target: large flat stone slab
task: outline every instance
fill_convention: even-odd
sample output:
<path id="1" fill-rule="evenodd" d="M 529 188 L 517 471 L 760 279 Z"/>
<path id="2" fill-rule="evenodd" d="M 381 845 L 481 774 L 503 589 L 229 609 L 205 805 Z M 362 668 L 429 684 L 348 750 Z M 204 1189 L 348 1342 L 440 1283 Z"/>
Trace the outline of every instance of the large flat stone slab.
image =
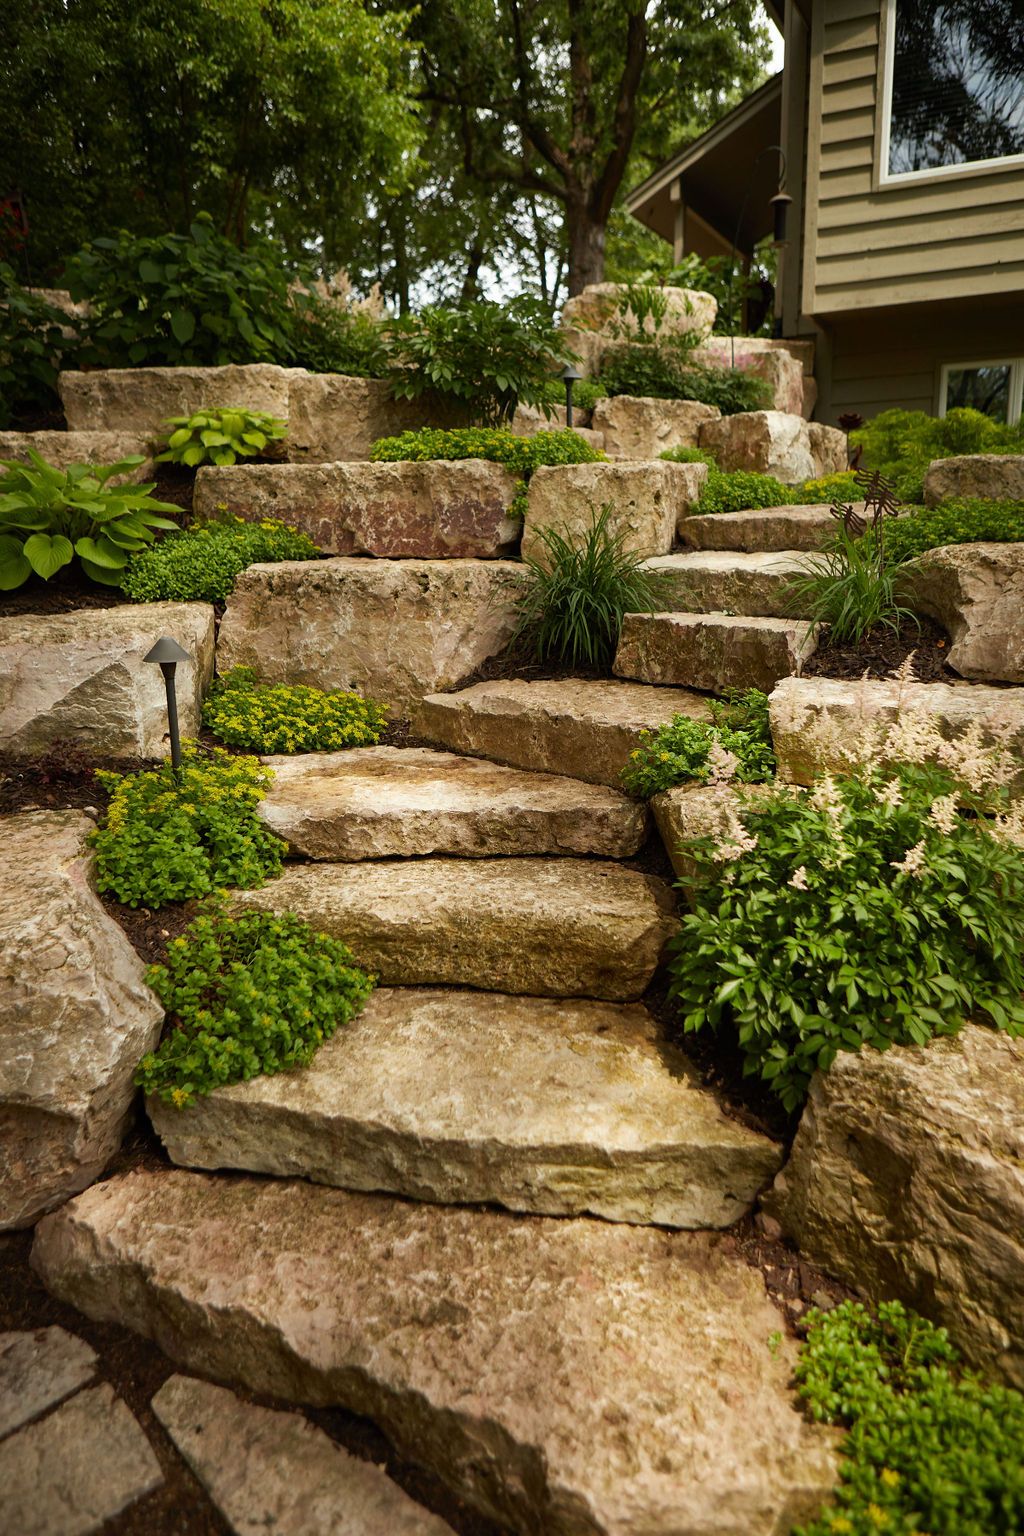
<path id="1" fill-rule="evenodd" d="M 711 718 L 708 700 L 693 692 L 612 681 L 571 679 L 544 681 L 511 680 L 478 684 L 456 693 L 431 695 L 423 700 L 415 718 L 419 733 L 458 752 L 481 756 L 539 772 L 567 775 L 593 783 L 618 786 L 631 752 L 640 744 L 641 733 L 667 723 L 678 714 L 705 721 Z"/>
<path id="2" fill-rule="evenodd" d="M 744 1214 L 781 1165 L 778 1145 L 727 1118 L 680 1051 L 666 1045 L 644 1006 L 459 992 L 384 989 L 375 993 L 363 1012 L 320 1050 L 309 1068 L 217 1089 L 184 1112 L 152 1099 L 148 1110 L 173 1162 L 186 1167 L 297 1175 L 351 1190 L 382 1191 L 443 1204 L 488 1203 L 549 1215 L 593 1214 L 610 1220 L 700 1229 L 727 1226 Z"/>
<path id="3" fill-rule="evenodd" d="M 674 924 L 671 890 L 659 879 L 604 861 L 572 859 L 434 859 L 393 863 L 295 865 L 261 891 L 235 892 L 237 905 L 268 911 L 293 911 L 315 928 L 342 939 L 385 986 L 449 985 L 545 996 L 632 1000 L 646 990 Z"/>
<path id="4" fill-rule="evenodd" d="M 236 1536 L 398 1536 L 453 1536 L 449 1525 L 414 1502 L 380 1467 L 351 1455 L 301 1415 L 268 1409 L 243 1400 L 224 1388 L 192 1378 L 172 1376 L 152 1399 L 154 1412 Z"/>
<path id="5" fill-rule="evenodd" d="M 240 407 L 288 419 L 290 381 L 304 371 L 267 364 L 229 365 L 213 367 L 153 367 L 61 372 L 57 381 L 69 431 L 131 432 L 152 440 L 161 435 L 166 417 L 191 414 L 202 408 Z"/>
<path id="6" fill-rule="evenodd" d="M 704 422 L 719 419 L 720 409 L 693 401 L 660 399 L 619 395 L 600 398 L 595 404 L 592 416 L 593 428 L 602 433 L 604 450 L 612 459 L 657 460 L 663 451 L 679 446 L 698 447 L 700 425 Z"/>
<path id="7" fill-rule="evenodd" d="M 249 465 L 202 468 L 196 477 L 195 508 L 199 515 L 214 516 L 220 508 L 255 522 L 274 517 L 305 532 L 325 554 L 434 559 L 458 557 L 496 558 L 516 553 L 520 534 L 519 520 L 508 517 L 508 509 L 520 482 L 500 464 L 471 459 L 427 462 Z"/>
<path id="8" fill-rule="evenodd" d="M 53 616 L 15 615 L 0 618 L 0 751 L 23 758 L 43 753 L 59 741 L 71 741 L 79 750 L 99 756 L 134 759 L 167 755 L 166 693 L 159 667 L 144 663 L 143 657 L 161 636 L 170 635 L 188 652 L 190 660 L 178 665 L 176 680 L 181 735 L 198 736 L 203 695 L 212 678 L 214 653 L 214 612 L 211 604 L 167 602 L 81 610 Z"/>
<path id="9" fill-rule="evenodd" d="M 806 573 L 806 558 L 797 552 L 739 553 L 728 551 L 686 551 L 647 561 L 649 569 L 663 577 L 662 610 L 686 613 L 722 613 L 743 616 L 784 618 L 793 616 L 792 583 Z"/>
<path id="10" fill-rule="evenodd" d="M 37 1237 L 32 1260 L 52 1292 L 94 1317 L 114 1319 L 146 1335 L 187 1368 L 290 1401 L 339 1405 L 375 1419 L 402 1453 L 429 1466 L 471 1504 L 517 1532 L 575 1536 L 775 1536 L 815 1510 L 835 1477 L 832 1436 L 799 1413 L 789 1386 L 796 1354 L 758 1274 L 712 1234 L 683 1234 L 582 1220 L 553 1221 L 415 1204 L 280 1181 L 236 1179 L 162 1170 L 113 1179 L 46 1220 Z"/>
<path id="11" fill-rule="evenodd" d="M 150 448 L 145 434 L 117 431 L 97 431 L 67 432 L 53 430 L 36 432 L 0 432 L 0 460 L 15 460 L 28 463 L 28 449 L 34 449 L 50 464 L 62 471 L 74 464 L 111 465 L 131 456 L 142 455 L 144 462 L 124 479 L 138 482 L 153 478 L 155 466 L 149 455 Z"/>
<path id="12" fill-rule="evenodd" d="M 143 963 L 93 891 L 86 838 L 94 823 L 82 813 L 40 811 L 0 819 L 4 851 L 0 877 L 0 1229 L 23 1227 L 97 1178 L 119 1145 L 135 1094 L 132 1078 L 140 1058 L 156 1045 L 165 1010 L 145 984 Z"/>
<path id="13" fill-rule="evenodd" d="M 624 550 L 643 557 L 667 553 L 674 543 L 677 521 L 689 504 L 693 467 L 659 460 L 647 462 L 594 463 L 540 466 L 531 476 L 522 539 L 522 556 L 548 566 L 551 561 L 540 534 L 553 530 L 576 545 L 582 542 L 605 505 L 611 509 L 608 530 L 620 539 Z"/>
<path id="14" fill-rule="evenodd" d="M 89 1381 L 95 1372 L 97 1358 L 93 1349 L 81 1339 L 55 1325 L 33 1331 L 0 1333 L 0 1439 L 61 1401 Z"/>
<path id="15" fill-rule="evenodd" d="M 915 611 L 935 618 L 952 637 L 947 662 L 965 678 L 986 681 L 1024 683 L 1024 544 L 980 543 L 947 546 L 928 551 L 907 567 L 908 603 Z"/>
<path id="16" fill-rule="evenodd" d="M 48 1417 L 19 1431 L 0 1445 L 0 1487 L 3 1491 L 0 1521 L 10 1536 L 88 1536 L 144 1495 L 159 1487 L 163 1478 L 156 1456 L 138 1422 L 108 1384 L 84 1390 Z"/>
<path id="17" fill-rule="evenodd" d="M 845 470 L 847 466 L 846 435 L 838 429 L 806 421 L 801 414 L 777 410 L 764 410 L 736 414 L 701 424 L 699 445 L 713 454 L 720 468 L 727 471 L 740 470 L 771 475 L 788 485 L 797 485 L 806 480 Z"/>
<path id="18" fill-rule="evenodd" d="M 647 683 L 679 685 L 720 694 L 732 689 L 758 688 L 768 693 L 781 678 L 798 672 L 815 647 L 814 626 L 799 620 L 739 617 L 722 614 L 659 613 L 625 615 L 613 667 L 616 676 Z"/>
<path id="19" fill-rule="evenodd" d="M 807 785 L 819 774 L 883 757 L 887 732 L 900 716 L 920 712 L 933 718 L 942 739 L 954 739 L 972 725 L 980 726 L 987 743 L 1003 742 L 1022 762 L 1014 788 L 1024 788 L 1024 689 L 986 687 L 980 684 L 904 683 L 894 680 L 842 681 L 815 677 L 782 679 L 769 698 L 769 715 L 780 779 Z"/>
<path id="20" fill-rule="evenodd" d="M 437 402 L 425 399 L 410 401 L 392 399 L 390 381 L 324 373 L 320 374 L 294 370 L 289 382 L 289 408 L 288 457 L 306 463 L 335 463 L 341 461 L 367 461 L 376 439 L 432 425 L 438 426 L 457 425 Z"/>
<path id="21" fill-rule="evenodd" d="M 428 694 L 455 686 L 506 645 L 515 626 L 514 603 L 527 578 L 520 563 L 461 559 L 437 561 L 383 561 L 340 558 L 253 566 L 241 574 L 230 597 L 218 637 L 218 666 L 221 671 L 240 665 L 254 668 L 262 681 L 310 685 L 326 689 L 355 690 L 403 714 Z"/>
<path id="22" fill-rule="evenodd" d="M 679 522 L 679 541 L 689 549 L 762 553 L 796 551 L 809 552 L 819 551 L 838 526 L 827 505 L 796 504 L 765 509 L 712 514 L 693 513 Z"/>
<path id="23" fill-rule="evenodd" d="M 927 505 L 934 506 L 951 499 L 1024 500 L 1024 454 L 978 454 L 949 457 L 932 461 L 924 477 L 924 497 Z"/>
<path id="24" fill-rule="evenodd" d="M 297 853 L 313 859 L 356 860 L 441 854 L 468 857 L 523 855 L 596 854 L 618 859 L 634 854 L 646 837 L 648 822 L 643 808 L 620 792 L 548 773 L 531 773 L 455 754 L 413 748 L 371 747 L 340 752 L 264 759 L 274 769 L 274 783 L 258 808 L 261 819 Z"/>
<path id="25" fill-rule="evenodd" d="M 841 1053 L 826 1073 L 815 1074 L 790 1159 L 770 1198 L 770 1206 L 803 1251 L 876 1298 L 898 1297 L 949 1329 L 969 1360 L 1021 1389 L 1024 1384 L 1024 1041 L 969 1024 L 960 1036 L 919 1046 Z"/>

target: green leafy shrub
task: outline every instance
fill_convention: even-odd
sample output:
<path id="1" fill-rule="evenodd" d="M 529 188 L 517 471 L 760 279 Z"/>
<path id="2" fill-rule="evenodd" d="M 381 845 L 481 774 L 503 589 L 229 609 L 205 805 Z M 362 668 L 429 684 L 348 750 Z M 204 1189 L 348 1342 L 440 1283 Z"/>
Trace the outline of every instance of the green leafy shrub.
<path id="1" fill-rule="evenodd" d="M 716 461 L 713 454 L 706 450 L 680 445 L 663 450 L 659 456 L 662 460 L 681 463 L 703 463 L 714 468 Z"/>
<path id="2" fill-rule="evenodd" d="M 341 941 L 314 931 L 292 914 L 243 913 L 235 917 L 217 909 L 197 917 L 182 936 L 170 942 L 166 963 L 149 968 L 147 979 L 167 1011 L 172 1027 L 156 1051 L 142 1058 L 135 1080 L 144 1090 L 181 1109 L 221 1085 L 309 1065 L 320 1045 L 357 1014 L 373 991 L 374 979 L 356 965 L 353 955 Z"/>
<path id="3" fill-rule="evenodd" d="M 806 575 L 798 577 L 788 586 L 788 600 L 794 613 L 817 624 L 828 625 L 827 644 L 859 643 L 871 630 L 886 629 L 897 634 L 904 622 L 917 622 L 911 610 L 897 601 L 901 579 L 898 564 L 888 558 L 878 531 L 869 528 L 858 538 L 841 523 L 823 551 L 805 560 Z"/>
<path id="4" fill-rule="evenodd" d="M 959 1356 L 942 1330 L 894 1302 L 882 1303 L 874 1315 L 858 1302 L 846 1301 L 827 1314 L 807 1313 L 807 1336 L 796 1371 L 801 1397 L 813 1419 L 846 1427 L 841 1476 L 834 1503 L 813 1521 L 798 1528 L 793 1536 L 912 1536 L 1013 1536 L 1024 1528 L 1024 1395 L 959 1369 Z"/>
<path id="5" fill-rule="evenodd" d="M 769 722 L 767 695 L 755 688 L 711 702 L 712 723 L 702 722 L 680 714 L 656 730 L 641 732 L 641 745 L 631 752 L 630 761 L 621 776 L 625 789 L 644 799 L 678 784 L 693 781 L 706 783 L 713 769 L 708 757 L 715 745 L 736 757 L 736 776 L 741 782 L 758 783 L 773 779 L 775 771 L 775 757 Z"/>
<path id="6" fill-rule="evenodd" d="M 83 572 L 92 580 L 105 585 L 119 585 L 131 555 L 153 541 L 157 529 L 177 529 L 178 524 L 161 514 L 178 512 L 179 508 L 152 498 L 153 484 L 113 484 L 114 479 L 131 472 L 144 461 L 140 455 L 106 466 L 73 465 L 62 471 L 48 464 L 35 449 L 28 448 L 29 463 L 0 460 L 0 590 L 12 590 L 23 584 L 33 573 L 47 581 L 77 557 Z"/>
<path id="7" fill-rule="evenodd" d="M 971 408 L 954 408 L 942 418 L 931 417 L 925 412 L 894 409 L 881 413 L 862 427 L 850 433 L 849 441 L 852 447 L 861 449 L 863 467 L 879 470 L 893 481 L 900 499 L 911 504 L 922 503 L 924 474 L 932 460 L 952 456 L 983 453 L 1024 453 L 1024 423 L 1009 427 Z"/>
<path id="8" fill-rule="evenodd" d="M 592 378 L 582 378 L 575 381 L 572 395 L 574 411 L 578 413 L 592 411 L 598 400 L 607 397 L 608 391 L 600 380 Z M 563 406 L 565 402 L 565 384 L 561 377 L 549 380 L 538 402 L 541 406 Z"/>
<path id="9" fill-rule="evenodd" d="M 310 295 L 309 302 L 296 310 L 293 323 L 293 364 L 315 372 L 329 372 L 355 377 L 383 379 L 388 377 L 391 364 L 385 325 L 362 312 L 350 310 L 343 305 Z"/>
<path id="10" fill-rule="evenodd" d="M 834 504 L 838 502 L 853 502 L 863 499 L 863 488 L 858 484 L 856 471 L 850 470 L 820 477 L 806 481 L 797 489 L 792 492 L 794 502 L 806 504 Z"/>
<path id="11" fill-rule="evenodd" d="M 286 425 L 284 421 L 265 413 L 227 407 L 194 412 L 190 415 L 166 418 L 165 425 L 174 429 L 166 438 L 166 447 L 157 457 L 157 462 L 172 462 L 195 468 L 205 463 L 232 465 L 240 458 L 253 457 L 265 454 L 286 437 Z"/>
<path id="12" fill-rule="evenodd" d="M 506 305 L 482 301 L 457 309 L 431 307 L 394 323 L 390 329 L 393 395 L 399 399 L 417 399 L 429 394 L 462 408 L 469 419 L 495 426 L 511 418 L 518 403 L 542 405 L 552 375 L 568 361 L 567 352 L 543 304 L 522 297 Z"/>
<path id="13" fill-rule="evenodd" d="M 97 779 L 111 797 L 103 825 L 91 836 L 96 856 L 97 886 L 125 904 L 153 908 L 210 894 L 224 886 L 257 887 L 280 871 L 285 845 L 264 827 L 255 811 L 274 775 L 253 757 L 237 756 L 217 748 L 210 756 L 190 746 L 184 749 L 180 783 L 167 761 L 157 769 L 128 774 L 97 772 Z"/>
<path id="14" fill-rule="evenodd" d="M 189 235 L 136 236 L 122 230 L 117 237 L 93 240 L 70 260 L 64 277 L 74 298 L 89 300 L 93 313 L 85 325 L 82 359 L 87 365 L 103 367 L 210 365 L 258 362 L 291 363 L 295 308 L 302 296 L 290 294 L 290 277 L 277 247 L 257 241 L 241 248 L 217 232 L 209 215 L 203 213 L 192 223 Z"/>
<path id="15" fill-rule="evenodd" d="M 652 342 L 615 343 L 606 349 L 601 365 L 600 380 L 608 394 L 694 400 L 718 407 L 724 415 L 767 408 L 772 404 L 772 388 L 761 375 L 753 371 L 698 364 L 692 360 L 692 352 L 699 339 L 696 333 Z"/>
<path id="16" fill-rule="evenodd" d="M 695 509 L 699 513 L 725 513 L 793 504 L 795 496 L 794 489 L 771 476 L 744 471 L 724 472 L 712 466 L 701 492 L 700 500 Z"/>
<path id="17" fill-rule="evenodd" d="M 740 1043 L 746 1072 L 767 1082 L 789 1110 L 802 1103 L 812 1071 L 827 1068 L 840 1050 L 923 1043 L 935 1035 L 955 1035 L 969 1016 L 981 1014 L 1016 1035 L 1024 1029 L 1024 856 L 1019 814 L 995 824 L 976 814 L 982 789 L 967 791 L 947 766 L 898 763 L 887 778 L 875 767 L 856 777 L 823 778 L 810 793 L 782 785 L 758 791 L 730 814 L 720 838 L 687 844 L 700 870 L 690 887 L 695 903 L 673 945 L 671 992 L 683 1012 L 685 1030 L 725 1030 Z M 942 742 L 930 720 L 931 751 L 951 764 L 977 758 L 977 742 Z M 926 728 L 916 723 L 917 744 Z"/>
<path id="18" fill-rule="evenodd" d="M 307 686 L 260 685 L 252 669 L 235 667 L 215 684 L 203 707 L 203 723 L 225 743 L 263 754 L 331 752 L 351 747 L 377 744 L 386 722 L 387 709 L 350 692 L 322 690 Z"/>
<path id="19" fill-rule="evenodd" d="M 946 545 L 979 542 L 1024 542 L 1024 501 L 967 500 L 947 501 L 935 508 L 916 508 L 911 515 L 897 519 L 887 528 L 886 545 L 890 560 L 899 561 L 911 558 L 929 549 Z"/>
<path id="20" fill-rule="evenodd" d="M 539 658 L 609 670 L 617 647 L 624 614 L 656 611 L 661 601 L 662 580 L 645 568 L 642 558 L 624 549 L 622 537 L 610 529 L 611 505 L 605 504 L 579 541 L 552 527 L 537 531 L 544 553 L 524 560 L 531 580 L 517 604 L 517 619 L 513 640 L 530 642 Z"/>
<path id="21" fill-rule="evenodd" d="M 74 366 L 74 356 L 78 343 L 75 324 L 68 314 L 20 286 L 10 265 L 0 263 L 0 428 L 9 427 L 13 421 L 38 413 L 60 412 L 61 405 L 57 389 L 57 375 L 62 368 Z"/>
<path id="22" fill-rule="evenodd" d="M 229 521 L 198 524 L 167 538 L 132 559 L 121 582 L 125 595 L 135 602 L 176 601 L 223 602 L 230 594 L 238 575 L 251 564 L 318 558 L 319 550 L 305 534 L 272 519 L 253 524 L 237 517 Z"/>
<path id="23" fill-rule="evenodd" d="M 530 436 L 519 436 L 504 428 L 465 428 L 448 430 L 427 428 L 377 440 L 371 450 L 371 460 L 375 462 L 480 459 L 496 462 L 522 477 L 522 483 L 509 509 L 513 516 L 524 516 L 526 509 L 526 486 L 534 470 L 539 466 L 604 461 L 607 456 L 574 431 L 564 430 L 536 433 Z"/>

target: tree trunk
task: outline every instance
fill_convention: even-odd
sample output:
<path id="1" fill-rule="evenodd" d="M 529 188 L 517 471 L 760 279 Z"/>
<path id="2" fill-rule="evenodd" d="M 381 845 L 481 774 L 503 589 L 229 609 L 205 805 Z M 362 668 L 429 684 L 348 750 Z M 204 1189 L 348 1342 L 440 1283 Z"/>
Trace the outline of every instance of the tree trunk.
<path id="1" fill-rule="evenodd" d="M 606 222 L 596 220 L 584 202 L 570 200 L 567 206 L 568 262 L 568 296 L 576 295 L 587 285 L 601 282 L 604 277 Z"/>

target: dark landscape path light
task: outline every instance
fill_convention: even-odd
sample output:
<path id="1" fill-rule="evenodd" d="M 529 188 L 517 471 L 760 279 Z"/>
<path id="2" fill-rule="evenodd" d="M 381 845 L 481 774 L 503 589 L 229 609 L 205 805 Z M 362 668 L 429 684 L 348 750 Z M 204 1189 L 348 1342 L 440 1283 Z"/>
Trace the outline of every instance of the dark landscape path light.
<path id="1" fill-rule="evenodd" d="M 572 400 L 573 386 L 583 375 L 570 363 L 564 370 L 562 376 L 565 385 L 566 401 L 566 425 L 569 430 L 573 427 L 573 404 Z"/>
<path id="2" fill-rule="evenodd" d="M 180 777 L 181 765 L 181 749 L 175 683 L 175 674 L 178 663 L 190 660 L 189 654 L 171 637 L 164 636 L 156 642 L 144 658 L 145 663 L 159 664 L 163 675 L 165 685 L 172 769 L 176 777 Z"/>

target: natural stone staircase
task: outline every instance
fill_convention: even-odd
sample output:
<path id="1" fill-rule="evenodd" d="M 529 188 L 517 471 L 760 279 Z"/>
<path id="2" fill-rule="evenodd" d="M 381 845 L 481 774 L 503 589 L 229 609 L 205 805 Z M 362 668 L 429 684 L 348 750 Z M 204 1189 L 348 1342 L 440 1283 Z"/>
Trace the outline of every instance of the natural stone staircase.
<path id="1" fill-rule="evenodd" d="M 646 563 L 649 570 L 663 578 L 667 611 L 686 613 L 729 613 L 757 617 L 783 618 L 792 615 L 791 584 L 806 571 L 806 557 L 790 550 L 752 553 L 705 549 L 652 558 Z"/>
<path id="2" fill-rule="evenodd" d="M 679 540 L 687 549 L 707 551 L 730 551 L 751 553 L 816 551 L 837 525 L 827 505 L 799 504 L 765 509 L 713 514 L 692 514 L 681 520 L 678 527 Z"/>

